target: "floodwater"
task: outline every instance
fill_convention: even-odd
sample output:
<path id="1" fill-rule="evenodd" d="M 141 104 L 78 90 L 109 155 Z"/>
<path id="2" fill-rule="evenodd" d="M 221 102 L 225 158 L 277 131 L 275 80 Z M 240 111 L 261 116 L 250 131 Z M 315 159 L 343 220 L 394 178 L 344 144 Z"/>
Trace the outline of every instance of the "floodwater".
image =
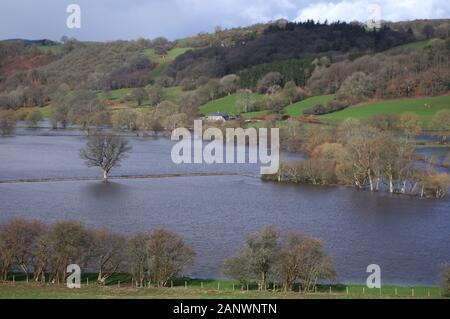
<path id="1" fill-rule="evenodd" d="M 197 252 L 197 260 L 188 275 L 201 278 L 220 278 L 224 259 L 233 255 L 243 244 L 247 234 L 259 230 L 263 225 L 274 224 L 281 228 L 300 230 L 324 241 L 327 250 L 333 258 L 339 282 L 365 282 L 367 277 L 366 268 L 369 264 L 380 264 L 383 284 L 438 284 L 441 263 L 450 262 L 450 199 L 430 200 L 378 194 L 341 187 L 318 187 L 307 185 L 286 185 L 264 182 L 259 179 L 259 167 L 253 164 L 215 165 L 178 165 L 171 163 L 170 152 L 173 142 L 165 138 L 129 138 L 134 150 L 121 166 L 113 171 L 112 176 L 199 172 L 245 173 L 247 175 L 198 176 L 140 179 L 119 179 L 106 183 L 98 181 L 69 181 L 24 183 L 18 182 L 0 183 L 0 223 L 14 217 L 38 219 L 49 223 L 62 220 L 79 220 L 88 226 L 105 228 L 124 233 L 150 230 L 156 227 L 164 227 L 180 233 Z M 97 168 L 87 168 L 78 155 L 86 140 L 81 134 L 58 136 L 37 130 L 23 132 L 16 137 L 0 139 L 0 181 L 10 181 L 23 179 L 89 177 L 100 176 Z"/>

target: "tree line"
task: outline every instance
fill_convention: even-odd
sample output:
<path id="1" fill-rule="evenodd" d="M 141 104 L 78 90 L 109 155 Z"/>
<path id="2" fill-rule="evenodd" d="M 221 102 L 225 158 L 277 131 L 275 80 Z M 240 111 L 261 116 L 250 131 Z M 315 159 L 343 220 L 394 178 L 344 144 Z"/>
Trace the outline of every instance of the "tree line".
<path id="1" fill-rule="evenodd" d="M 294 284 L 298 283 L 304 293 L 313 291 L 317 284 L 324 281 L 333 281 L 336 277 L 332 261 L 325 251 L 323 242 L 319 240 L 297 231 L 288 231 L 282 232 L 274 226 L 265 226 L 260 231 L 248 236 L 244 245 L 235 256 L 226 260 L 224 264 L 224 274 L 240 283 L 243 287 L 251 282 L 257 281 L 259 290 L 267 290 L 270 283 L 280 282 L 284 291 L 292 291 Z"/>
<path id="2" fill-rule="evenodd" d="M 27 280 L 38 282 L 64 283 L 67 276 L 66 267 L 71 264 L 76 264 L 97 274 L 97 284 L 103 284 L 111 276 L 116 273 L 128 273 L 132 275 L 138 286 L 144 286 L 146 282 L 151 281 L 161 286 L 167 286 L 168 280 L 182 273 L 194 262 L 196 253 L 179 235 L 164 229 L 155 229 L 149 232 L 141 232 L 128 236 L 102 229 L 89 228 L 78 222 L 70 221 L 59 222 L 49 225 L 39 221 L 32 221 L 16 218 L 0 225 L 0 280 L 7 280 L 9 272 L 19 271 L 25 274 Z"/>
<path id="3" fill-rule="evenodd" d="M 446 93 L 449 87 L 450 79 L 450 64 L 449 57 L 450 39 L 433 39 L 425 49 L 404 48 L 400 47 L 376 54 L 362 56 L 354 60 L 337 61 L 331 64 L 319 65 L 314 70 L 307 84 L 313 95 L 336 94 L 336 98 L 354 104 L 373 98 L 392 98 L 422 96 L 432 96 Z"/>
<path id="4" fill-rule="evenodd" d="M 417 195 L 422 197 L 441 198 L 446 195 L 450 186 L 450 175 L 435 169 L 435 158 L 427 158 L 423 166 L 417 165 L 417 159 L 414 146 L 406 140 L 397 138 L 391 130 L 382 127 L 387 123 L 380 120 L 373 125 L 366 125 L 355 119 L 347 119 L 343 124 L 333 128 L 313 127 L 308 129 L 302 126 L 296 129 L 288 129 L 283 136 L 282 146 L 288 149 L 303 151 L 308 155 L 308 159 L 296 162 L 288 162 L 282 163 L 277 174 L 269 176 L 263 176 L 264 179 L 282 182 L 307 183 L 318 185 L 345 185 L 373 191 L 386 190 L 390 193 Z M 406 114 L 404 121 L 405 130 L 415 128 L 414 116 Z M 375 126 L 380 123 L 380 127 Z"/>
<path id="5" fill-rule="evenodd" d="M 0 225 L 0 281 L 6 281 L 9 274 L 20 272 L 24 274 L 28 282 L 47 282 L 55 284 L 64 284 L 68 274 L 65 269 L 71 264 L 77 264 L 86 272 L 97 273 L 97 284 L 104 285 L 108 279 L 115 274 L 130 274 L 137 286 L 144 287 L 150 281 L 159 287 L 167 287 L 171 281 L 182 274 L 194 263 L 196 252 L 177 234 L 165 229 L 159 229 L 127 235 L 116 233 L 105 229 L 89 228 L 78 222 L 72 221 L 63 221 L 48 225 L 40 221 L 15 218 Z M 324 250 L 324 242 L 297 231 L 280 231 L 276 226 L 266 226 L 259 231 L 248 236 L 243 247 L 233 256 L 224 262 L 223 273 L 231 279 L 235 280 L 244 287 L 253 282 L 258 282 L 258 290 L 267 290 L 270 283 L 280 283 L 285 291 L 291 291 L 295 284 L 300 284 L 304 292 L 313 291 L 317 284 L 326 281 L 333 281 L 336 276 L 331 259 Z"/>
<path id="6" fill-rule="evenodd" d="M 16 45 L 13 50 L 9 45 L 0 43 L 0 55 L 8 56 L 4 61 L 19 65 L 16 69 L 7 71 L 2 75 L 2 66 L 0 66 L 0 105 L 4 108 L 11 108 L 16 109 L 22 107 L 43 106 L 53 99 L 53 94 L 63 82 L 72 90 L 102 90 L 135 87 L 143 87 L 153 82 L 150 71 L 156 66 L 143 52 L 142 48 L 134 42 L 120 41 L 105 43 L 85 43 L 74 41 L 64 43 L 60 53 L 56 54 L 50 53 L 42 53 L 39 49 Z M 35 65 L 29 69 L 28 64 Z M 19 66 L 24 63 L 25 67 Z"/>
<path id="7" fill-rule="evenodd" d="M 167 75 L 174 77 L 178 82 L 185 78 L 194 78 L 199 76 L 214 77 L 220 77 L 230 73 L 234 73 L 254 65 L 304 57 L 331 54 L 336 55 L 352 51 L 361 53 L 382 51 L 391 47 L 413 41 L 413 35 L 406 32 L 392 30 L 387 27 L 376 31 L 369 31 L 362 25 L 343 23 L 326 24 L 309 21 L 304 23 L 274 23 L 269 25 L 261 35 L 250 41 L 245 41 L 233 46 L 216 46 L 190 51 L 178 57 L 168 68 Z"/>
<path id="8" fill-rule="evenodd" d="M 314 69 L 314 65 L 311 63 L 313 59 L 309 59 L 294 59 L 283 61 L 279 61 L 271 63 L 258 65 L 242 70 L 236 74 L 239 76 L 238 85 L 242 88 L 256 89 L 258 81 L 270 72 L 278 72 L 283 80 L 284 83 L 291 81 L 295 82 L 296 85 L 301 86 L 305 86 L 308 78 Z"/>

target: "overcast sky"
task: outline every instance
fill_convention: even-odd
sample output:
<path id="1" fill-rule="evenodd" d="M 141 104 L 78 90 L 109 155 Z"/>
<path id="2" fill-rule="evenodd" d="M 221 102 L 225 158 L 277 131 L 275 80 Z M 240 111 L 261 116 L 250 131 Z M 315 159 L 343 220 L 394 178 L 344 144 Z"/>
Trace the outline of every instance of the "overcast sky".
<path id="1" fill-rule="evenodd" d="M 335 0 L 322 1 L 304 0 L 103 0 L 0 0 L 0 39 L 18 38 L 59 40 L 62 35 L 73 36 L 80 40 L 102 40 L 135 39 L 139 37 L 151 38 L 162 36 L 174 39 L 196 34 L 203 31 L 211 32 L 217 24 L 225 28 L 249 25 L 255 23 L 284 18 L 291 20 L 302 20 L 311 19 L 323 21 L 350 21 L 354 20 L 365 21 L 373 17 L 392 21 L 422 19 L 450 18 L 450 0 Z M 65 10 L 69 4 L 78 4 L 81 9 L 81 29 L 69 29 L 66 25 L 68 14 Z"/>

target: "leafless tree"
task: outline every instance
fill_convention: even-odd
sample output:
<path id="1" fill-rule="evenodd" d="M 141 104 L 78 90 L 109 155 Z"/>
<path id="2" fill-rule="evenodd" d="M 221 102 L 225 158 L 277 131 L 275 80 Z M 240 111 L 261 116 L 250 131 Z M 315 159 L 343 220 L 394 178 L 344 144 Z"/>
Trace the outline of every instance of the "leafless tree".
<path id="1" fill-rule="evenodd" d="M 285 291 L 291 291 L 295 282 L 300 281 L 304 291 L 311 291 L 316 285 L 318 281 L 326 279 L 333 280 L 335 276 L 331 260 L 324 251 L 322 242 L 318 240 L 298 232 L 290 231 L 284 237 L 281 244 L 280 263 L 280 273 L 282 278 L 283 286 Z"/>
<path id="2" fill-rule="evenodd" d="M 265 226 L 260 232 L 249 235 L 243 248 L 236 257 L 229 259 L 225 262 L 225 266 L 224 271 L 233 277 L 233 278 L 242 282 L 247 280 L 256 278 L 259 290 L 266 290 L 268 286 L 269 276 L 274 272 L 279 255 L 279 231 L 273 226 Z"/>
<path id="3" fill-rule="evenodd" d="M 50 231 L 50 227 L 46 227 L 42 229 L 36 240 L 36 247 L 34 253 L 32 262 L 34 271 L 34 281 L 39 282 L 37 281 L 45 282 L 45 275 L 49 268 L 51 260 L 52 254 L 51 256 L 52 246 L 52 239 Z"/>
<path id="4" fill-rule="evenodd" d="M 223 267 L 223 271 L 224 275 L 228 277 L 237 281 L 242 287 L 250 282 L 253 277 L 252 275 L 252 271 L 249 264 L 247 256 L 241 252 L 237 256 L 230 258 L 226 260 Z"/>
<path id="5" fill-rule="evenodd" d="M 220 84 L 222 88 L 222 91 L 227 95 L 229 95 L 235 91 L 237 87 L 237 84 L 238 76 L 234 74 L 230 74 L 225 76 L 220 79 Z"/>
<path id="6" fill-rule="evenodd" d="M 399 125 L 405 135 L 409 138 L 417 135 L 421 133 L 422 129 L 420 117 L 415 113 L 413 112 L 405 112 L 407 113 L 403 113 L 400 117 L 400 123 Z"/>
<path id="7" fill-rule="evenodd" d="M 297 86 L 294 81 L 290 81 L 285 84 L 285 85 L 283 89 L 283 92 L 289 101 L 289 105 L 305 97 L 306 96 L 306 92 Z"/>
<path id="8" fill-rule="evenodd" d="M 40 111 L 36 109 L 32 110 L 30 110 L 27 114 L 25 120 L 27 124 L 28 127 L 33 128 L 37 128 L 39 124 L 40 121 L 42 121 L 43 117 Z"/>
<path id="9" fill-rule="evenodd" d="M 126 248 L 126 237 L 106 230 L 92 230 L 92 242 L 91 255 L 95 260 L 95 264 L 98 272 L 97 283 L 100 284 L 104 284 L 109 277 L 118 271 L 123 264 L 126 258 L 125 250 Z"/>
<path id="10" fill-rule="evenodd" d="M 160 103 L 164 96 L 164 92 L 162 87 L 159 85 L 154 85 L 152 86 L 147 86 L 146 89 L 148 96 L 149 102 L 151 106 L 155 106 L 159 103 Z"/>
<path id="11" fill-rule="evenodd" d="M 445 143 L 447 142 L 450 135 L 450 110 L 446 109 L 445 109 L 436 113 L 433 117 L 431 121 L 430 126 L 432 129 L 437 130 L 438 134 L 441 139 L 441 143 Z"/>
<path id="12" fill-rule="evenodd" d="M 278 72 L 269 72 L 257 82 L 257 91 L 261 93 L 266 93 L 269 88 L 275 85 L 281 85 L 282 83 L 282 77 L 280 73 Z"/>
<path id="13" fill-rule="evenodd" d="M 29 221 L 22 219 L 12 219 L 5 227 L 10 234 L 9 239 L 13 249 L 14 249 L 14 263 L 22 270 L 26 277 L 28 282 L 30 272 L 33 266 L 33 262 L 38 244 L 39 237 L 45 228 L 41 222 L 35 221 Z"/>
<path id="14" fill-rule="evenodd" d="M 113 125 L 114 128 L 119 129 L 125 129 L 131 131 L 135 131 L 138 127 L 138 113 L 133 110 L 125 109 L 123 109 L 116 112 L 112 115 L 111 121 Z"/>
<path id="15" fill-rule="evenodd" d="M 138 286 L 143 287 L 148 277 L 148 262 L 149 256 L 148 252 L 149 236 L 144 233 L 137 233 L 130 238 L 128 242 L 127 249 L 129 256 L 130 271 L 134 278 Z"/>
<path id="16" fill-rule="evenodd" d="M 89 250 L 92 244 L 92 239 L 88 230 L 81 224 L 77 222 L 65 221 L 67 222 L 60 222 L 53 225 L 49 233 L 50 245 L 49 249 L 50 257 L 50 265 L 52 272 L 50 279 L 50 282 L 55 283 L 61 283 L 65 281 L 66 275 L 66 267 L 71 264 L 76 264 L 83 265 L 86 261 L 89 255 Z"/>
<path id="17" fill-rule="evenodd" d="M 105 105 L 98 99 L 94 92 L 81 90 L 75 92 L 69 96 L 66 102 L 68 106 L 68 116 L 71 121 L 72 122 L 81 126 L 89 134 L 92 127 L 96 128 L 93 121 L 97 113 L 105 111 Z"/>
<path id="18" fill-rule="evenodd" d="M 0 226 L 0 280 L 7 281 L 8 274 L 14 264 L 15 251 L 14 235 L 11 230 L 8 224 Z"/>
<path id="19" fill-rule="evenodd" d="M 168 280 L 178 275 L 189 266 L 193 263 L 196 253 L 190 246 L 186 244 L 182 237 L 164 229 L 157 229 L 152 231 L 149 237 L 149 244 L 148 248 L 149 256 L 149 269 L 150 279 L 154 282 L 163 287 L 167 285 Z"/>
<path id="20" fill-rule="evenodd" d="M 237 92 L 238 97 L 236 103 L 236 107 L 240 112 L 245 113 L 252 111 L 254 106 L 255 102 L 252 91 L 248 89 L 242 89 Z"/>
<path id="21" fill-rule="evenodd" d="M 103 173 L 103 179 L 107 181 L 108 175 L 112 168 L 119 166 L 121 161 L 126 158 L 128 152 L 132 149 L 127 140 L 126 140 L 119 136 L 110 134 L 105 135 L 103 134 L 97 134 L 89 137 L 86 147 L 80 151 L 80 157 L 86 161 L 86 165 L 90 167 L 100 167 Z"/>
<path id="22" fill-rule="evenodd" d="M 14 111 L 10 110 L 0 110 L 0 135 L 3 136 L 11 135 L 14 133 L 16 125 L 16 120 L 15 116 Z"/>

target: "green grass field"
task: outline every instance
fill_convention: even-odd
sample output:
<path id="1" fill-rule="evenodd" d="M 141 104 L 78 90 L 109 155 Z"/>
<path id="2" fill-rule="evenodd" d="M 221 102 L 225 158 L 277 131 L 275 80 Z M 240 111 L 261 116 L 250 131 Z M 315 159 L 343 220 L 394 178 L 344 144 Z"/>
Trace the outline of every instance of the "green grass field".
<path id="1" fill-rule="evenodd" d="M 62 52 L 63 45 L 61 44 L 58 44 L 54 45 L 37 45 L 36 47 L 41 51 L 45 53 L 50 53 L 57 54 Z"/>
<path id="2" fill-rule="evenodd" d="M 235 284 L 233 290 L 233 283 L 228 281 L 204 281 L 196 280 L 187 282 L 187 286 L 179 282 L 175 287 L 161 288 L 151 287 L 139 288 L 133 287 L 130 283 L 112 284 L 101 287 L 91 282 L 88 286 L 84 281 L 80 289 L 70 289 L 63 285 L 42 284 L 18 282 L 14 283 L 10 282 L 0 284 L 0 299 L 69 299 L 73 298 L 80 299 L 106 299 L 111 298 L 130 299 L 163 299 L 167 298 L 182 299 L 191 299 L 195 298 L 208 299 L 225 299 L 229 298 L 240 299 L 301 299 L 305 298 L 312 299 L 326 299 L 330 298 L 337 299 L 388 298 L 415 298 L 419 299 L 430 298 L 442 298 L 441 290 L 436 287 L 404 287 L 386 286 L 381 289 L 369 289 L 361 285 L 338 285 L 330 286 L 319 286 L 316 292 L 302 293 L 298 291 L 284 292 L 278 288 L 274 292 L 271 286 L 268 291 L 257 291 L 255 287 L 248 289 Z"/>
<path id="3" fill-rule="evenodd" d="M 238 94 L 232 94 L 232 95 L 217 99 L 209 102 L 200 107 L 201 114 L 206 115 L 213 112 L 224 112 L 228 114 L 233 114 L 235 115 L 240 113 L 236 107 L 236 103 L 238 99 Z M 254 98 L 258 100 L 262 99 L 264 97 L 259 94 L 254 94 Z"/>
<path id="4" fill-rule="evenodd" d="M 433 115 L 437 112 L 443 109 L 450 109 L 450 96 L 445 96 L 388 100 L 373 102 L 369 102 L 353 106 L 341 111 L 336 112 L 325 115 L 318 116 L 323 122 L 336 124 L 341 122 L 350 117 L 360 119 L 364 119 L 377 114 L 392 113 L 400 115 L 406 112 L 413 112 L 420 116 L 425 128 Z M 200 112 L 204 115 L 214 112 L 224 112 L 230 114 L 240 114 L 236 107 L 237 95 L 233 94 L 207 103 L 200 107 Z M 326 104 L 335 97 L 332 95 L 325 95 L 321 96 L 314 96 L 288 106 L 285 108 L 284 113 L 291 116 L 302 116 L 304 110 L 318 104 Z M 252 112 L 245 114 L 241 114 L 245 117 L 251 117 L 270 114 L 266 111 Z M 263 95 L 255 94 L 256 99 L 262 99 Z"/>
<path id="5" fill-rule="evenodd" d="M 423 41 L 418 41 L 406 44 L 396 47 L 397 48 L 408 48 L 419 49 L 423 49 L 429 46 L 430 40 L 421 40 Z"/>
<path id="6" fill-rule="evenodd" d="M 413 112 L 420 116 L 425 126 L 427 125 L 429 121 L 435 113 L 443 109 L 450 109 L 450 96 L 440 96 L 438 97 L 412 98 L 410 99 L 399 99 L 365 103 L 351 107 L 341 111 L 324 115 L 319 117 L 323 122 L 337 123 L 341 122 L 350 117 L 359 119 L 363 119 L 377 114 L 390 113 L 394 113 L 400 115 L 406 112 Z"/>
<path id="7" fill-rule="evenodd" d="M 137 288 L 132 283 L 132 277 L 128 274 L 115 274 L 108 279 L 105 286 L 98 286 L 95 282 L 98 274 L 92 273 L 86 273 L 81 276 L 81 289 L 70 289 L 63 285 L 35 283 L 26 283 L 24 273 L 9 274 L 8 281 L 0 283 L 0 299 L 11 298 L 234 298 L 243 299 L 250 298 L 254 299 L 267 298 L 287 298 L 291 299 L 302 298 L 443 298 L 441 288 L 434 286 L 384 286 L 380 289 L 370 289 L 360 284 L 352 284 L 318 285 L 316 290 L 306 294 L 304 292 L 300 293 L 298 286 L 294 287 L 294 292 L 284 292 L 277 286 L 270 285 L 268 291 L 258 291 L 256 282 L 247 287 L 230 280 L 218 280 L 179 278 L 169 282 L 167 288 L 158 288 L 150 284 L 143 288 Z"/>
<path id="8" fill-rule="evenodd" d="M 302 116 L 303 114 L 302 112 L 306 109 L 314 106 L 318 104 L 322 104 L 325 105 L 329 102 L 334 98 L 334 95 L 325 95 L 321 96 L 317 96 L 311 97 L 301 101 L 288 106 L 285 108 L 285 112 L 287 115 L 294 116 Z"/>
<path id="9" fill-rule="evenodd" d="M 194 49 L 190 47 L 177 47 L 175 48 L 174 48 L 169 51 L 168 52 L 166 56 L 159 55 L 155 53 L 155 50 L 151 48 L 147 49 L 144 50 L 144 53 L 151 58 L 154 62 L 158 63 L 167 62 L 173 61 L 175 58 L 184 53 L 190 50 Z"/>

